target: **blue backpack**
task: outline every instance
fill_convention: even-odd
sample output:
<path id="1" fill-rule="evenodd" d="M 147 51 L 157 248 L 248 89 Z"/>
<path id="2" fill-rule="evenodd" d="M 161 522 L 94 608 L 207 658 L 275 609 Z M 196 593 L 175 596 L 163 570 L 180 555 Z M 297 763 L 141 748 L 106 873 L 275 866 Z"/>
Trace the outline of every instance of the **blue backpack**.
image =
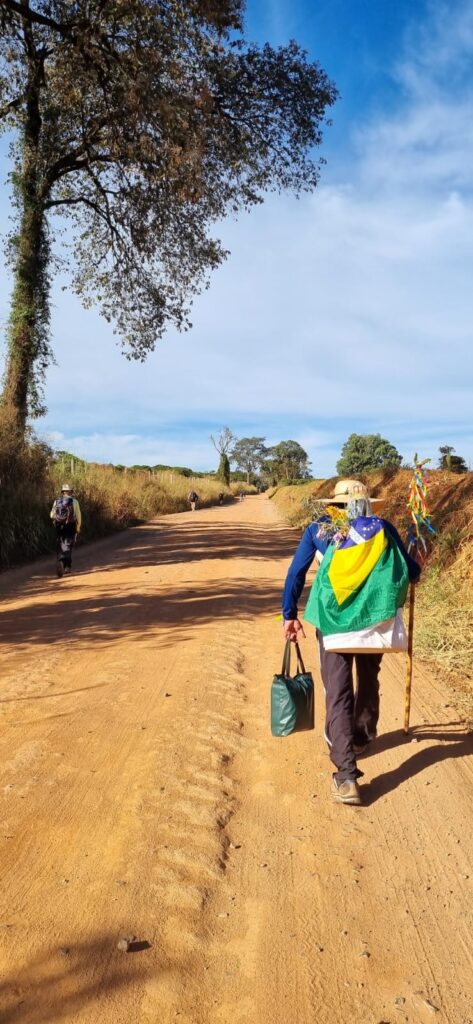
<path id="1" fill-rule="evenodd" d="M 62 495 L 56 499 L 55 514 L 55 524 L 64 526 L 75 522 L 76 520 L 74 509 L 73 501 L 72 497 L 68 497 Z"/>

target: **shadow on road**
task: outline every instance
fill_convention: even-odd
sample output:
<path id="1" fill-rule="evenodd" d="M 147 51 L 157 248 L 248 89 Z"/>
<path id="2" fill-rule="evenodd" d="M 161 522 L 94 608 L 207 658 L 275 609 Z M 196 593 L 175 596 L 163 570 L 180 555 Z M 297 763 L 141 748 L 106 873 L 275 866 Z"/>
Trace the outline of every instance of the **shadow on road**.
<path id="1" fill-rule="evenodd" d="M 67 636 L 68 646 L 85 642 L 148 641 L 151 635 L 158 646 L 170 639 L 170 628 L 174 639 L 188 628 L 224 619 L 249 619 L 262 614 L 279 614 L 282 588 L 268 582 L 243 578 L 211 586 L 194 586 L 190 590 L 186 585 L 176 586 L 170 591 L 167 585 L 164 593 L 138 593 L 133 587 L 130 591 L 118 588 L 112 593 L 94 591 L 94 597 L 79 596 L 65 603 L 40 602 L 34 604 L 34 616 L 29 606 L 4 611 L 1 615 L 2 628 L 10 644 L 23 645 L 34 643 L 63 643 Z"/>
<path id="2" fill-rule="evenodd" d="M 294 552 L 299 532 L 287 527 L 275 528 L 274 524 L 254 526 L 245 522 L 228 524 L 224 521 L 205 519 L 205 512 L 191 519 L 169 516 L 76 548 L 73 554 L 74 576 L 134 567 L 189 563 L 201 560 L 240 557 L 247 557 L 264 560 L 288 556 Z M 0 573 L 0 594 L 7 599 L 36 595 L 41 592 L 49 579 L 56 584 L 56 567 L 55 556 L 51 555 L 31 564 Z"/>
<path id="3" fill-rule="evenodd" d="M 423 771 L 442 761 L 470 756 L 473 754 L 473 732 L 465 730 L 463 722 L 452 722 L 445 725 L 423 725 L 414 728 L 407 737 L 401 729 L 380 736 L 373 747 L 373 755 L 400 746 L 408 747 L 412 752 L 411 739 L 415 738 L 422 742 L 435 743 L 424 749 L 416 749 L 414 754 L 395 768 L 372 779 L 370 783 L 363 786 L 363 797 L 365 805 L 370 805 Z"/>
<path id="4" fill-rule="evenodd" d="M 265 560 L 286 557 L 295 549 L 294 530 L 284 529 L 275 530 L 274 523 L 266 527 L 249 525 L 245 523 L 231 525 L 204 520 L 196 528 L 195 521 L 164 524 L 162 520 L 154 525 L 139 528 L 129 533 L 126 543 L 122 545 L 108 564 L 101 564 L 96 567 L 101 571 L 155 565 L 190 563 L 201 560 L 216 559 L 247 558 Z"/>
<path id="5" fill-rule="evenodd" d="M 57 1024 L 66 1019 L 70 1021 L 87 1008 L 92 1017 L 93 1012 L 99 1013 L 101 999 L 106 1000 L 127 986 L 132 986 L 156 969 L 156 963 L 150 962 L 146 950 L 151 948 L 149 943 L 139 943 L 143 950 L 141 956 L 131 956 L 116 949 L 117 935 L 107 935 L 94 938 L 87 942 L 66 944 L 60 948 L 41 955 L 10 978 L 4 974 L 0 989 L 1 1024 Z"/>
<path id="6" fill-rule="evenodd" d="M 113 643 L 121 639 L 143 641 L 153 637 L 157 644 L 167 645 L 171 626 L 174 639 L 178 631 L 180 641 L 186 638 L 185 631 L 201 624 L 233 617 L 253 618 L 262 614 L 279 614 L 284 573 L 280 585 L 262 578 L 224 578 L 214 583 L 160 583 L 151 570 L 163 565 L 190 563 L 204 559 L 219 559 L 232 564 L 235 558 L 258 559 L 261 564 L 290 557 L 295 548 L 294 530 L 238 524 L 181 522 L 168 524 L 160 522 L 130 532 L 125 543 L 112 552 L 105 550 L 100 560 L 89 569 L 93 593 L 89 596 L 83 582 L 75 587 L 74 577 L 51 583 L 51 599 L 40 600 L 45 590 L 45 581 L 34 577 L 21 591 L 26 603 L 12 609 L 6 605 L 0 615 L 1 636 L 10 644 L 25 645 L 32 643 L 82 643 L 96 640 Z M 150 572 L 136 583 L 131 579 L 114 581 L 112 572 L 122 569 L 140 569 L 149 566 Z M 89 564 L 94 550 L 88 549 L 87 556 Z M 76 557 L 76 570 L 80 570 L 81 559 Z"/>

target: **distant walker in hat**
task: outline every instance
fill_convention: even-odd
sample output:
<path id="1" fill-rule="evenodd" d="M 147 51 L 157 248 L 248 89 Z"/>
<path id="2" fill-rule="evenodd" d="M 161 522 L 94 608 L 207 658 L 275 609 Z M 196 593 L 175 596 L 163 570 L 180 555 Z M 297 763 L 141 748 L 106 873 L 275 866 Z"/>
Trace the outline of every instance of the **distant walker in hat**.
<path id="1" fill-rule="evenodd" d="M 66 483 L 62 485 L 61 494 L 54 500 L 50 515 L 56 529 L 57 545 L 57 574 L 59 578 L 71 572 L 72 566 L 72 549 L 80 532 L 82 523 L 81 512 L 78 500 L 74 497 L 72 486 Z"/>
<path id="2" fill-rule="evenodd" d="M 370 497 L 366 486 L 358 480 L 342 479 L 337 482 L 332 496 L 318 499 L 327 506 L 327 512 L 305 530 L 287 575 L 283 597 L 284 632 L 287 639 L 294 641 L 305 632 L 298 616 L 298 604 L 305 582 L 306 574 L 315 557 L 320 564 L 303 617 L 315 626 L 320 658 L 320 669 L 326 697 L 325 736 L 335 770 L 332 780 L 332 797 L 337 802 L 355 805 L 363 803 L 357 779 L 363 774 L 357 769 L 357 758 L 376 737 L 379 714 L 379 672 L 384 649 L 401 649 L 402 618 L 400 610 L 406 598 L 409 581 L 416 582 L 420 574 L 420 565 L 410 557 L 395 527 L 389 522 L 374 514 L 372 506 L 381 504 L 382 500 Z M 353 678 L 353 659 L 356 663 L 356 693 Z"/>

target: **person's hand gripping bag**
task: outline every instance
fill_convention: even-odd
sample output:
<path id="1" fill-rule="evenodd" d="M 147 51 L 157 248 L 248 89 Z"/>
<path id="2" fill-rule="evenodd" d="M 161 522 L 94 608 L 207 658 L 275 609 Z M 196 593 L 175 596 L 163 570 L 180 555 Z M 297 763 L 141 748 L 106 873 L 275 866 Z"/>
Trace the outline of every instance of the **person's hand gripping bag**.
<path id="1" fill-rule="evenodd" d="M 297 672 L 295 676 L 290 676 L 290 668 L 292 643 L 288 640 L 285 646 L 281 673 L 274 676 L 271 689 L 271 731 L 274 736 L 283 737 L 297 731 L 309 730 L 314 728 L 314 687 L 312 673 L 306 672 L 303 662 L 298 643 L 295 643 L 297 662 Z"/>

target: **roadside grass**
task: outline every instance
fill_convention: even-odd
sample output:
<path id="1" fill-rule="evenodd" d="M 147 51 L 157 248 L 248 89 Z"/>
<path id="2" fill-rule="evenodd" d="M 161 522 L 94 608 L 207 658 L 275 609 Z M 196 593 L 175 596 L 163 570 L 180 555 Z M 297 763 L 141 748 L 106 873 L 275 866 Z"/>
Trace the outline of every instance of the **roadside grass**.
<path id="1" fill-rule="evenodd" d="M 429 541 L 429 549 L 420 584 L 416 590 L 415 649 L 418 654 L 430 660 L 435 667 L 448 674 L 467 690 L 471 698 L 473 678 L 473 473 L 459 475 L 435 470 L 430 473 L 428 504 L 436 534 Z M 298 487 L 279 487 L 270 495 L 290 525 L 303 529 L 321 513 L 319 499 L 332 493 L 336 478 L 323 481 L 313 481 Z M 373 496 L 384 498 L 379 514 L 395 523 L 404 539 L 410 522 L 406 502 L 411 470 L 400 470 L 393 473 L 378 472 L 362 477 Z"/>
<path id="2" fill-rule="evenodd" d="M 81 507 L 83 522 L 82 537 L 86 541 L 98 538 L 158 516 L 188 510 L 187 494 L 193 489 L 199 494 L 199 508 L 217 504 L 219 493 L 223 491 L 229 501 L 241 492 L 255 493 L 254 487 L 236 481 L 228 487 L 214 477 L 185 477 L 173 472 L 164 471 L 151 474 L 145 470 L 118 470 L 111 466 L 105 466 L 74 460 L 74 472 L 68 471 L 60 460 L 54 461 L 52 451 L 44 444 L 31 437 L 24 443 L 0 414 L 0 569 L 23 562 L 55 549 L 55 532 L 50 519 L 50 512 L 54 498 L 59 494 L 62 483 L 66 481 L 72 485 Z"/>
<path id="3" fill-rule="evenodd" d="M 448 672 L 461 675 L 466 679 L 473 681 L 473 608 L 472 577 L 468 580 L 461 577 L 456 566 L 446 574 L 438 564 L 427 570 L 423 581 L 416 596 L 416 615 L 415 648 L 418 653 L 434 658 L 439 665 Z"/>
<path id="4" fill-rule="evenodd" d="M 45 509 L 48 498 L 47 483 L 50 453 L 47 446 L 32 438 L 26 443 L 18 434 L 2 409 L 0 413 L 0 566 L 30 558 L 48 549 L 50 542 L 50 527 Z"/>

